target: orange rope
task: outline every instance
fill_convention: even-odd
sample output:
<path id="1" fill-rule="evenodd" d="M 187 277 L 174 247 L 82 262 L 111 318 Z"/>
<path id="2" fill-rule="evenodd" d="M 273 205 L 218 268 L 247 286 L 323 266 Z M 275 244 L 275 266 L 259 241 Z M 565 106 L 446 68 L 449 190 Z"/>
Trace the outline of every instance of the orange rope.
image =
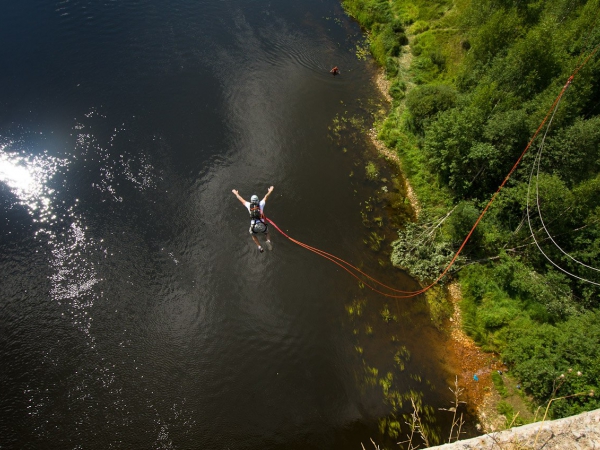
<path id="1" fill-rule="evenodd" d="M 455 262 L 469 240 L 485 214 L 516 169 L 550 116 L 552 112 L 577 74 L 593 56 L 597 51 L 600 46 L 599 44 L 594 49 L 584 61 L 584 62 L 575 69 L 550 107 L 546 115 L 521 154 L 505 178 L 491 198 L 483 210 L 450 262 L 438 277 L 432 283 L 427 286 L 415 291 L 409 291 L 397 290 L 378 281 L 361 270 L 344 260 L 336 256 L 314 247 L 308 245 L 291 237 L 284 232 L 272 221 L 265 217 L 266 220 L 271 224 L 284 236 L 294 243 L 315 253 L 331 261 L 343 269 L 367 287 L 376 292 L 387 297 L 396 298 L 411 298 L 426 292 L 441 280 L 448 272 Z M 388 293 L 381 291 L 363 280 L 355 273 L 351 271 L 354 270 L 378 285 L 393 292 L 401 293 L 402 295 Z"/>
<path id="2" fill-rule="evenodd" d="M 266 220 L 272 225 L 284 236 L 294 243 L 323 257 L 331 261 L 343 269 L 360 282 L 367 287 L 376 292 L 387 297 L 396 298 L 409 298 L 420 294 L 420 291 L 404 291 L 395 289 L 378 281 L 350 263 L 336 256 L 314 247 L 308 245 L 291 237 L 283 231 L 271 220 L 265 217 Z M 395 295 L 384 292 L 376 288 L 363 280 L 350 269 L 352 269 L 371 280 L 375 283 L 394 292 L 400 292 L 406 295 Z"/>

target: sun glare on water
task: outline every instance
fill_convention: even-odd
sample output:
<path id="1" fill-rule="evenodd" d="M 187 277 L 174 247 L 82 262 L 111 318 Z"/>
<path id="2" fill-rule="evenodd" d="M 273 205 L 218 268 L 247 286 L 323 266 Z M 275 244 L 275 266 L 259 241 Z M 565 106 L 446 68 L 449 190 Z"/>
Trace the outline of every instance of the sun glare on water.
<path id="1" fill-rule="evenodd" d="M 37 156 L 26 156 L 18 153 L 5 151 L 8 145 L 2 145 L 0 149 L 0 182 L 5 184 L 16 198 L 19 204 L 26 206 L 30 214 L 38 216 L 34 219 L 45 222 L 52 218 L 51 205 L 54 189 L 48 187 L 48 182 L 57 172 L 59 168 L 66 165 L 65 161 L 50 156 L 45 153 Z"/>

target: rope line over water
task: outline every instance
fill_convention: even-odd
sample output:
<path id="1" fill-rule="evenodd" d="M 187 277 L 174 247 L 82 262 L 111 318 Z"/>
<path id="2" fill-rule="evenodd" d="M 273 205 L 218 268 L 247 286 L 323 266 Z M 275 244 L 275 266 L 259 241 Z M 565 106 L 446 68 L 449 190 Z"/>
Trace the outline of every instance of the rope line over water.
<path id="1" fill-rule="evenodd" d="M 412 291 L 406 291 L 395 289 L 377 280 L 343 259 L 297 240 L 288 235 L 271 220 L 265 217 L 265 220 L 276 228 L 278 232 L 288 239 L 292 242 L 329 260 L 343 269 L 365 286 L 378 293 L 384 296 L 392 298 L 410 298 L 425 293 L 444 278 L 456 261 L 475 230 L 486 213 L 519 165 L 525 155 L 548 120 L 554 113 L 564 94 L 578 73 L 596 53 L 600 47 L 599 43 L 590 53 L 580 65 L 571 74 L 548 110 L 544 118 L 529 141 L 527 145 L 508 173 L 479 216 L 452 259 L 437 278 L 430 284 L 418 290 Z M 359 275 L 367 278 L 370 282 L 365 282 Z M 383 292 L 381 288 L 386 289 L 393 293 Z M 375 283 L 376 287 L 369 283 Z"/>
<path id="2" fill-rule="evenodd" d="M 387 297 L 396 298 L 408 298 L 416 296 L 422 293 L 421 290 L 417 291 L 404 291 L 393 288 L 379 281 L 367 274 L 357 267 L 339 257 L 304 243 L 293 238 L 280 229 L 279 226 L 270 219 L 265 217 L 265 220 L 275 227 L 278 232 L 288 239 L 292 242 L 329 260 L 343 269 L 360 282 L 367 287 L 376 292 Z M 393 292 L 401 293 L 401 295 L 387 293 L 382 291 L 360 278 L 357 273 L 367 278 L 373 283 Z"/>

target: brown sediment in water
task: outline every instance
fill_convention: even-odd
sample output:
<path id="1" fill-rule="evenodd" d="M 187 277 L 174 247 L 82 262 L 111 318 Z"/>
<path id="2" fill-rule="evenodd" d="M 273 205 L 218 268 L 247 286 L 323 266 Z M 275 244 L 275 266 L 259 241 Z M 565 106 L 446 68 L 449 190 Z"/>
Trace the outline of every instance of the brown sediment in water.
<path id="1" fill-rule="evenodd" d="M 454 310 L 449 327 L 450 336 L 448 350 L 453 353 L 454 359 L 459 372 L 458 379 L 459 386 L 464 389 L 464 399 L 467 403 L 467 408 L 478 416 L 484 431 L 493 431 L 501 425 L 490 422 L 498 414 L 489 414 L 490 406 L 495 410 L 495 402 L 490 402 L 494 390 L 491 375 L 493 371 L 505 370 L 504 366 L 495 354 L 483 352 L 475 343 L 462 329 L 462 318 L 459 303 L 462 298 L 460 286 L 457 282 L 453 282 L 447 288 Z M 476 374 L 478 381 L 473 378 Z"/>

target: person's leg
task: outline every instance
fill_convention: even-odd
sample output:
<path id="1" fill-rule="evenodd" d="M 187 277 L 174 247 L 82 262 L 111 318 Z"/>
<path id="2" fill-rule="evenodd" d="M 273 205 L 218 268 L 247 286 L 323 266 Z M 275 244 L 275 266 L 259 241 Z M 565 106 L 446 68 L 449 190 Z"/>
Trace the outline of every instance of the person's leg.
<path id="1" fill-rule="evenodd" d="M 262 253 L 264 251 L 260 244 L 260 243 L 256 235 L 257 234 L 253 232 L 253 226 L 251 225 L 249 229 L 249 233 L 252 239 L 257 246 L 258 250 Z"/>
<path id="2" fill-rule="evenodd" d="M 256 235 L 254 234 L 252 234 L 252 238 L 255 243 L 257 246 L 260 252 L 263 252 L 263 250 Z"/>
<path id="3" fill-rule="evenodd" d="M 266 232 L 266 244 L 268 249 L 271 250 L 272 250 L 272 245 L 270 240 L 270 236 L 268 230 Z"/>

